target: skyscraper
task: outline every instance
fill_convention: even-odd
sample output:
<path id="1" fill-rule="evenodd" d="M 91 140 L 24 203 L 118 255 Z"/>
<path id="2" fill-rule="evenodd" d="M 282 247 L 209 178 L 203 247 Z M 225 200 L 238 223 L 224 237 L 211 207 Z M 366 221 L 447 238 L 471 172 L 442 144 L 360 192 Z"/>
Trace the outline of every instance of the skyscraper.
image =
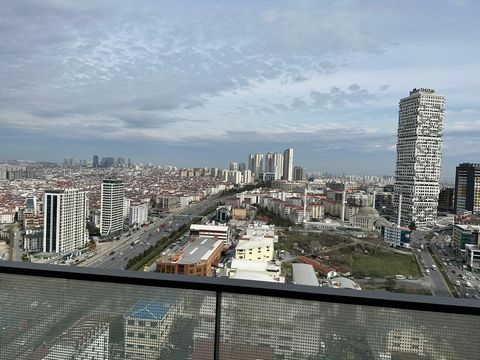
<path id="1" fill-rule="evenodd" d="M 254 153 L 256 154 L 251 153 L 249 157 L 249 168 L 255 176 L 255 179 L 258 180 L 263 170 L 263 163 L 264 155 L 260 153 Z"/>
<path id="2" fill-rule="evenodd" d="M 86 233 L 86 197 L 85 193 L 76 189 L 66 189 L 62 190 L 55 190 L 45 191 L 44 198 L 44 225 L 43 252 L 65 253 L 74 251 L 86 243 L 87 238 Z"/>
<path id="3" fill-rule="evenodd" d="M 459 214 L 465 211 L 469 211 L 473 213 L 480 213 L 480 163 L 463 163 L 456 167 L 455 190 L 455 212 Z"/>
<path id="4" fill-rule="evenodd" d="M 435 94 L 434 90 L 421 88 L 411 90 L 409 96 L 400 100 L 399 111 L 397 153 L 394 206 L 398 217 L 399 207 L 399 195 L 402 194 L 401 209 L 401 224 L 408 226 L 413 222 L 417 226 L 430 226 L 435 224 L 437 213 L 441 157 L 442 137 L 445 97 Z"/>
<path id="5" fill-rule="evenodd" d="M 123 228 L 123 224 L 124 220 L 123 216 L 124 200 L 124 185 L 122 180 L 108 179 L 102 181 L 101 192 L 101 207 L 100 230 L 101 236 L 106 236 L 120 232 Z"/>
<path id="6" fill-rule="evenodd" d="M 274 169 L 273 154 L 269 152 L 265 155 L 264 166 L 264 172 L 267 173 L 273 173 L 274 171 Z"/>
<path id="7" fill-rule="evenodd" d="M 229 170 L 232 171 L 236 171 L 240 170 L 238 168 L 238 163 L 234 162 L 231 162 L 229 166 Z"/>
<path id="8" fill-rule="evenodd" d="M 284 163 L 283 170 L 283 179 L 288 181 L 292 181 L 293 179 L 293 150 L 294 149 L 290 148 L 284 151 L 283 162 Z"/>
<path id="9" fill-rule="evenodd" d="M 93 157 L 93 161 L 92 166 L 94 168 L 98 168 L 99 163 L 99 159 L 98 155 L 94 155 Z"/>
<path id="10" fill-rule="evenodd" d="M 275 178 L 276 180 L 281 179 L 283 175 L 284 163 L 284 159 L 282 154 L 280 153 L 275 152 L 273 155 L 273 171 L 271 172 L 275 173 Z"/>

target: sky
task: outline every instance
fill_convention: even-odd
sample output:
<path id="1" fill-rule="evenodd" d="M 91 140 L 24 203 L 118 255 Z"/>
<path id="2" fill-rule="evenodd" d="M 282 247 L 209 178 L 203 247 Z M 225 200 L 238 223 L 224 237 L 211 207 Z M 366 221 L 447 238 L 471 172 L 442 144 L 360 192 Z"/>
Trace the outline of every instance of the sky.
<path id="1" fill-rule="evenodd" d="M 209 166 L 226 167 L 230 161 L 246 161 L 249 153 L 295 149 L 295 163 L 309 170 L 370 174 L 394 174 L 398 103 L 412 88 L 427 87 L 446 97 L 442 177 L 453 178 L 456 165 L 461 162 L 480 162 L 480 67 L 479 24 L 480 2 L 472 0 L 340 1 L 203 1 L 144 1 L 0 0 L 0 160 L 13 159 L 61 161 L 65 158 L 91 159 L 93 155 L 131 158 L 136 161 L 183 166 Z"/>

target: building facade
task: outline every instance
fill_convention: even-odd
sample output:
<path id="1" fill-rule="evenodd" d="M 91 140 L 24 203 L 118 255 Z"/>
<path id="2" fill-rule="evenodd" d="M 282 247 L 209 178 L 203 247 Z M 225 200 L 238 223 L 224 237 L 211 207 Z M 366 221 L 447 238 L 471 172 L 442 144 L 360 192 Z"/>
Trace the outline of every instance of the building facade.
<path id="1" fill-rule="evenodd" d="M 454 195 L 455 191 L 454 188 L 446 187 L 444 187 L 440 189 L 439 197 L 438 210 L 444 212 L 450 212 L 454 211 Z"/>
<path id="2" fill-rule="evenodd" d="M 399 227 L 395 225 L 389 226 L 383 226 L 381 232 L 384 240 L 388 245 L 393 247 L 410 248 L 410 240 L 411 230 L 406 227 Z"/>
<path id="3" fill-rule="evenodd" d="M 284 162 L 283 171 L 283 179 L 287 181 L 293 181 L 293 157 L 294 153 L 293 152 L 293 148 L 289 148 L 284 151 L 283 162 Z"/>
<path id="4" fill-rule="evenodd" d="M 178 311 L 177 306 L 154 299 L 154 300 L 136 303 L 130 308 L 124 316 L 125 346 L 125 359 L 143 360 L 146 359 L 161 359 L 162 350 L 165 350 L 168 344 L 170 330 Z"/>
<path id="5" fill-rule="evenodd" d="M 453 227 L 453 231 L 452 240 L 454 249 L 458 252 L 462 252 L 465 251 L 465 246 L 468 244 L 478 244 L 480 230 L 480 226 L 457 224 Z"/>
<path id="6" fill-rule="evenodd" d="M 399 111 L 395 188 L 394 207 L 398 217 L 400 193 L 402 195 L 401 208 L 401 224 L 407 226 L 414 222 L 416 226 L 433 226 L 436 221 L 438 204 L 443 122 L 445 102 L 445 97 L 436 94 L 433 89 L 412 89 L 409 96 L 400 100 Z"/>
<path id="7" fill-rule="evenodd" d="M 480 164 L 476 163 L 463 163 L 456 167 L 455 190 L 455 212 L 458 214 L 468 211 L 474 214 L 480 213 Z"/>
<path id="8" fill-rule="evenodd" d="M 101 211 L 100 230 L 101 236 L 108 236 L 122 231 L 124 219 L 124 196 L 125 192 L 124 188 L 124 184 L 122 180 L 107 179 L 102 181 L 101 192 Z"/>
<path id="9" fill-rule="evenodd" d="M 138 205 L 134 205 L 130 206 L 129 211 L 129 224 L 130 226 L 134 225 L 139 226 L 144 224 L 147 223 L 148 219 L 148 204 L 136 204 Z"/>
<path id="10" fill-rule="evenodd" d="M 72 188 L 68 189 L 46 191 L 44 195 L 44 219 L 43 252 L 65 253 L 73 251 L 85 245 L 87 241 L 86 222 L 86 193 Z"/>
<path id="11" fill-rule="evenodd" d="M 295 168 L 294 166 L 294 181 L 304 181 L 305 179 L 305 173 L 303 167 L 296 166 Z"/>

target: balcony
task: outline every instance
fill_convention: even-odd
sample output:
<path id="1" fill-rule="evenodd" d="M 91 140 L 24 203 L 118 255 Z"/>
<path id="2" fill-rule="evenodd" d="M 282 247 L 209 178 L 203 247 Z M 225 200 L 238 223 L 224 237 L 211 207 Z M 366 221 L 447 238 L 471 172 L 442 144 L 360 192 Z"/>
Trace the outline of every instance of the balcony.
<path id="1" fill-rule="evenodd" d="M 332 359 L 446 359 L 479 359 L 480 346 L 476 338 L 480 332 L 480 301 L 345 290 L 216 278 L 119 271 L 0 262 L 0 359 L 31 360 L 96 359 L 216 359 L 223 360 Z"/>

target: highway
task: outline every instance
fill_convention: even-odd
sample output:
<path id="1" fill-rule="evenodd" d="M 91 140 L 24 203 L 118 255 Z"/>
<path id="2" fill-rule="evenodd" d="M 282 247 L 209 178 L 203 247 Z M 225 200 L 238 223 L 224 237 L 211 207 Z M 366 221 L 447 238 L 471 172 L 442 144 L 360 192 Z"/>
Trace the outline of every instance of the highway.
<path id="1" fill-rule="evenodd" d="M 163 239 L 183 225 L 199 216 L 221 199 L 221 198 L 212 197 L 182 210 L 178 213 L 159 220 L 145 228 L 141 228 L 130 236 L 122 236 L 121 240 L 115 241 L 108 244 L 100 244 L 100 249 L 96 255 L 78 264 L 77 266 L 85 266 L 98 268 L 119 269 L 126 269 L 128 261 Z M 162 224 L 166 224 L 165 229 L 158 229 Z"/>

